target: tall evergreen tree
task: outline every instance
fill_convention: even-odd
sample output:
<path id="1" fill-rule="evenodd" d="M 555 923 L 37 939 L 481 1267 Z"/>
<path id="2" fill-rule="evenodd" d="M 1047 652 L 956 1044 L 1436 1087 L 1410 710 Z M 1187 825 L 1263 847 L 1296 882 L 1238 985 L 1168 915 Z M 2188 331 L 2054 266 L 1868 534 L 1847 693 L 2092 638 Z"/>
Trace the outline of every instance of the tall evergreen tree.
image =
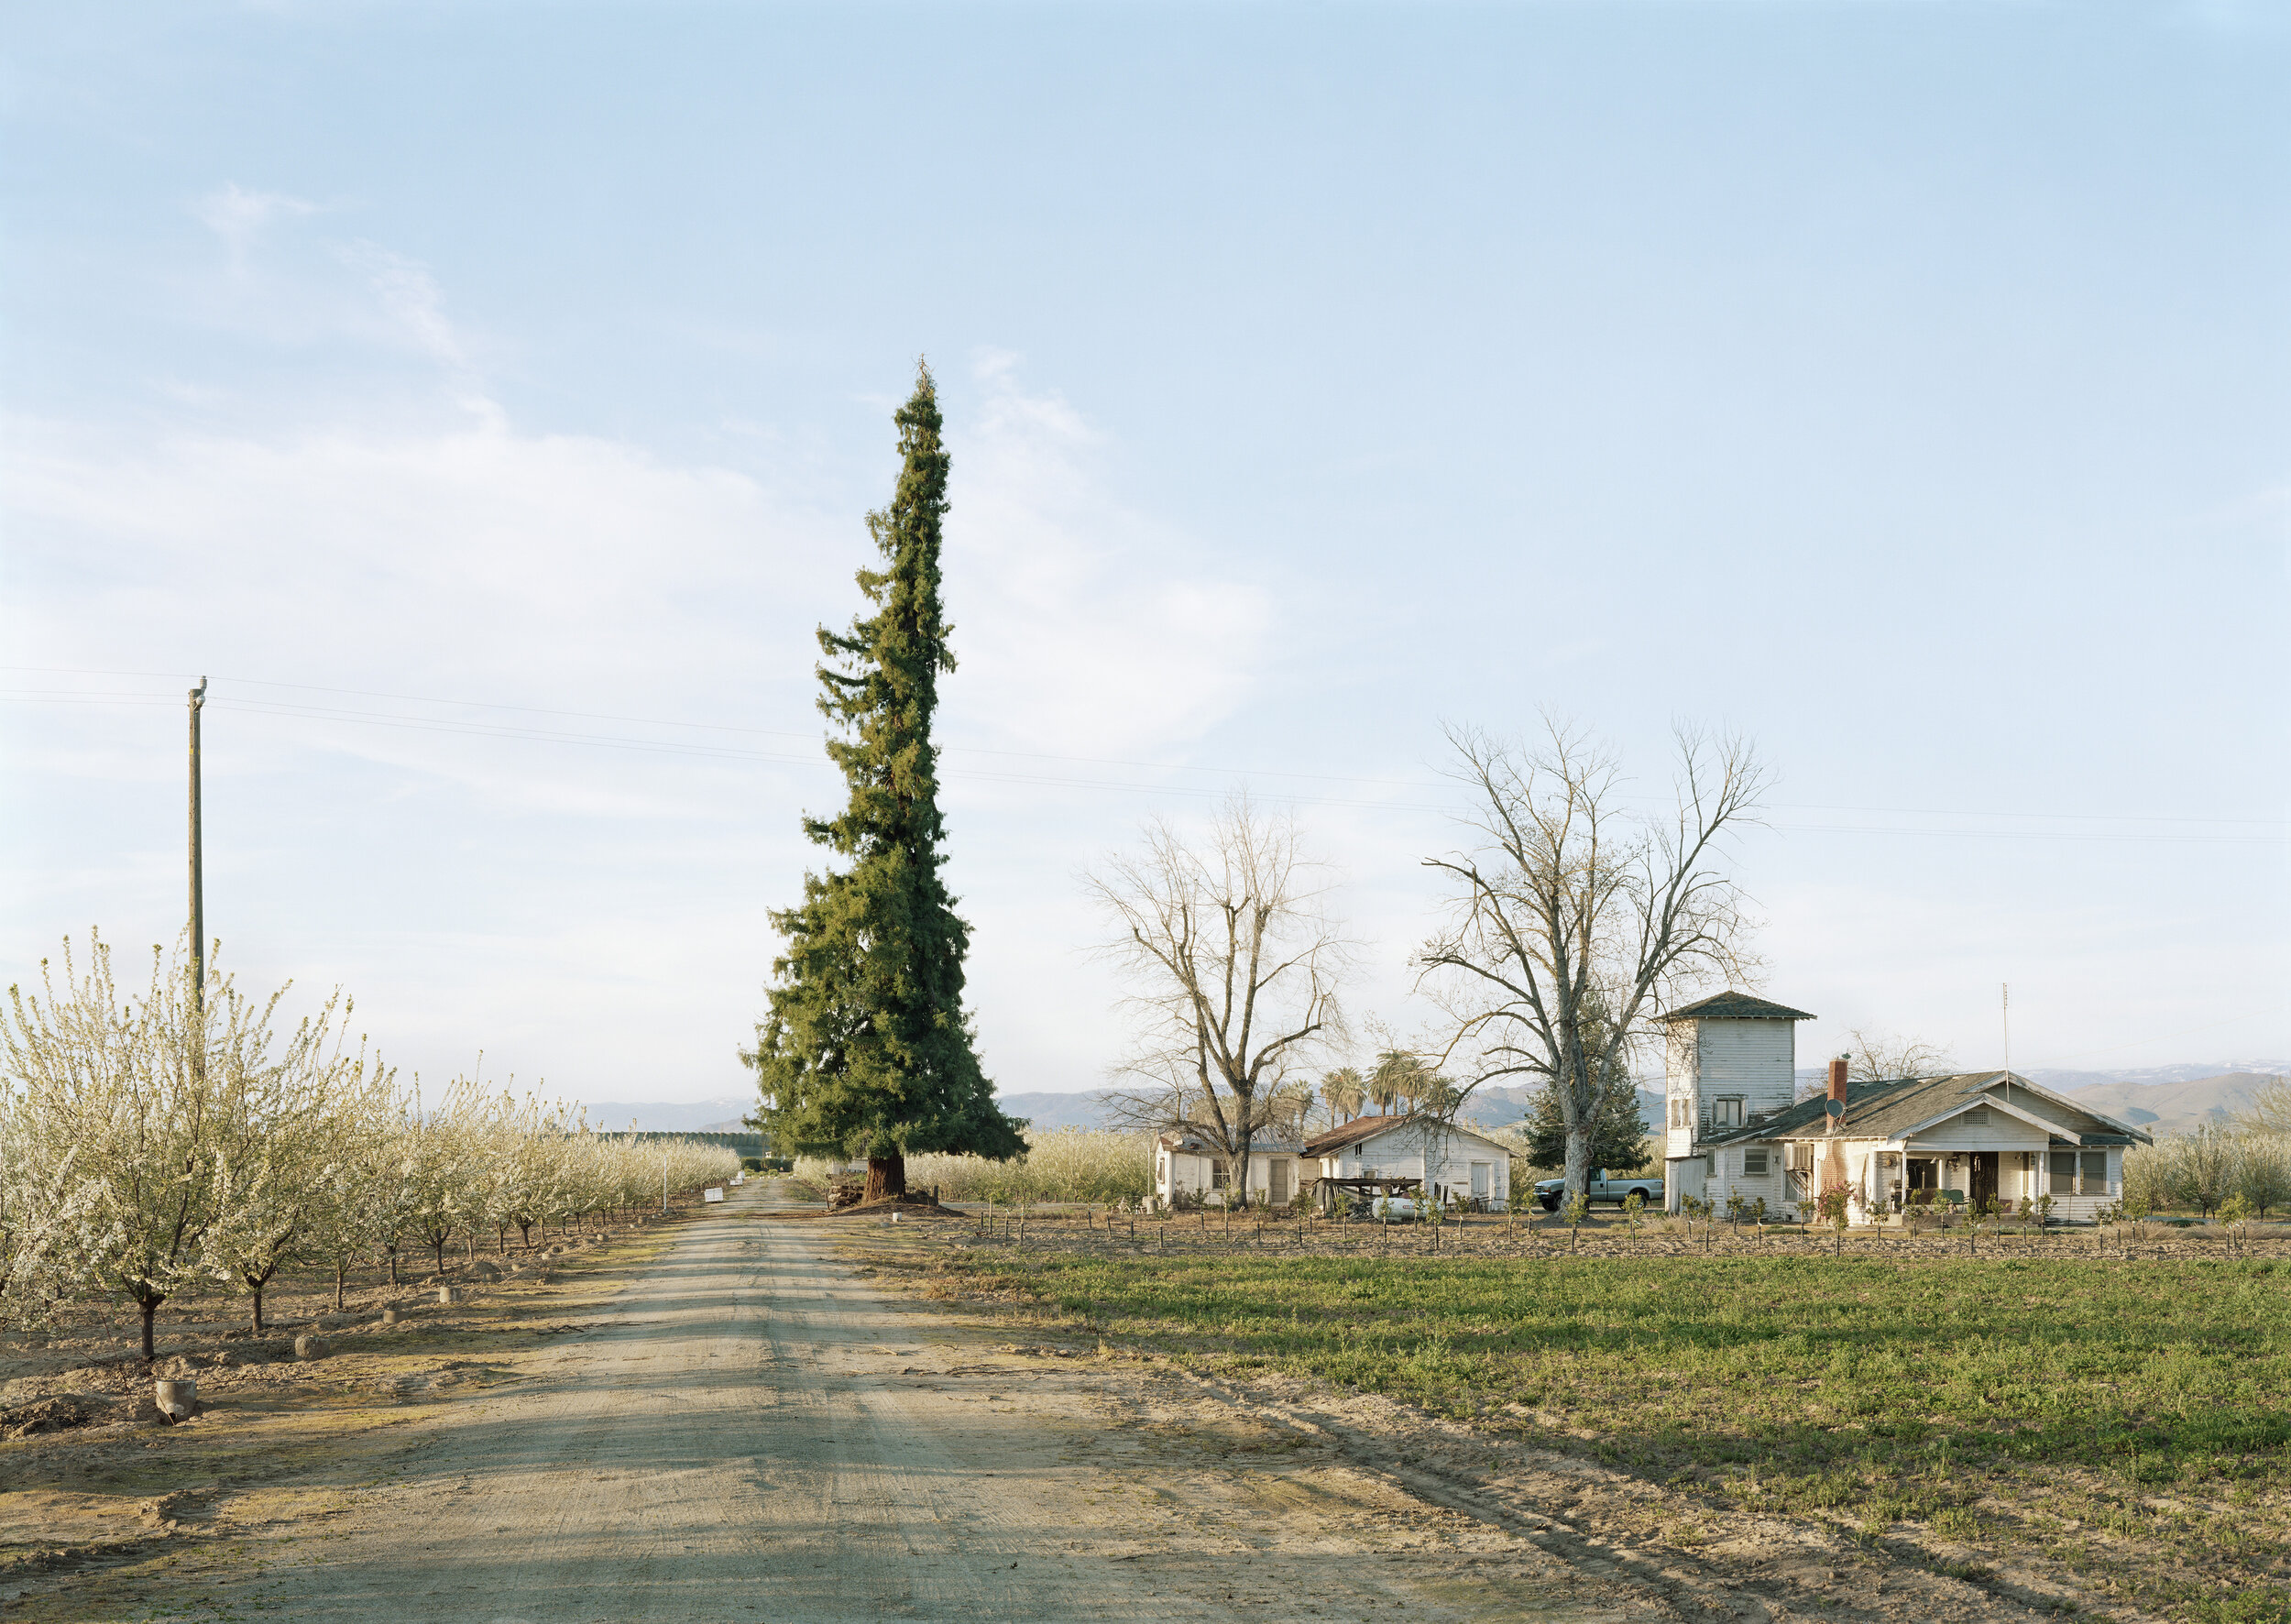
<path id="1" fill-rule="evenodd" d="M 1620 1070 L 1608 1073 L 1589 1125 L 1589 1167 L 1630 1173 L 1645 1167 L 1651 1158 L 1634 1081 Z M 1560 1101 L 1548 1082 L 1535 1094 L 1531 1114 L 1527 1124 L 1530 1162 L 1540 1167 L 1559 1168 L 1566 1161 L 1567 1127 Z"/>
<path id="2" fill-rule="evenodd" d="M 890 506 L 866 521 L 885 566 L 858 571 L 857 582 L 874 609 L 840 634 L 821 627 L 820 708 L 835 727 L 826 749 L 849 783 L 849 804 L 835 819 L 804 818 L 806 836 L 848 861 L 845 868 L 806 876 L 802 903 L 770 918 L 786 942 L 750 1061 L 757 1068 L 763 1104 L 758 1122 L 781 1147 L 802 1153 L 867 1158 L 866 1200 L 904 1193 L 907 1152 L 959 1152 L 1002 1160 L 1025 1153 L 1021 1126 L 997 1109 L 961 1005 L 968 933 L 941 879 L 945 829 L 937 803 L 932 726 L 938 675 L 955 669 L 940 596 L 941 530 L 949 466 L 933 379 L 923 367 L 911 399 L 895 415 L 904 466 Z"/>

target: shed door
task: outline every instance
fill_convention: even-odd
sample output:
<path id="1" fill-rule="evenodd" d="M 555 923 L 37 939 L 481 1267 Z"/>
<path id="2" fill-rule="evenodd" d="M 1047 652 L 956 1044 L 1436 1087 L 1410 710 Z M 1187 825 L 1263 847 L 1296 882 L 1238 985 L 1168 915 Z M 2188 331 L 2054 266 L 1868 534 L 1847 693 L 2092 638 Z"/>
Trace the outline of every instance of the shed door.
<path id="1" fill-rule="evenodd" d="M 1476 1200 L 1486 1200 L 1490 1194 L 1492 1164 L 1476 1162 L 1470 1164 L 1470 1178 L 1471 1194 Z"/>
<path id="2" fill-rule="evenodd" d="M 1277 1206 L 1287 1205 L 1290 1199 L 1290 1164 L 1285 1159 L 1277 1158 L 1270 1161 L 1268 1169 L 1268 1185 L 1270 1204 Z"/>

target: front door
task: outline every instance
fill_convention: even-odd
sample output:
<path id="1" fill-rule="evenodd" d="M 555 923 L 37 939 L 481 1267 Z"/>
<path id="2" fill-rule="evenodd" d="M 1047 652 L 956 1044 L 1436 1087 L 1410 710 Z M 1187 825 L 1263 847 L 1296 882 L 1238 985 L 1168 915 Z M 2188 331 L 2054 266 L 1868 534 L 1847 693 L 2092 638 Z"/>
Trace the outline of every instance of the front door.
<path id="1" fill-rule="evenodd" d="M 1288 1205 L 1290 1199 L 1289 1184 L 1290 1166 L 1287 1160 L 1276 1158 L 1270 1161 L 1268 1168 L 1268 1183 L 1269 1205 L 1279 1207 Z"/>
<path id="2" fill-rule="evenodd" d="M 1978 1211 L 1996 1200 L 1999 1192 L 1999 1152 L 1971 1152 L 1971 1166 L 1969 1199 L 1972 1207 Z"/>

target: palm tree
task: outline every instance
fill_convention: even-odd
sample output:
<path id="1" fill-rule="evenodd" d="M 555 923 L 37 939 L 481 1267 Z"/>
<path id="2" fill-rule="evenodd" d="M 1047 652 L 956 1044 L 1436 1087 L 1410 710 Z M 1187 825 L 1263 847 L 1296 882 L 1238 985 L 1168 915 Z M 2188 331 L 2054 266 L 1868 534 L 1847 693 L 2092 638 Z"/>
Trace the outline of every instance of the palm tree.
<path id="1" fill-rule="evenodd" d="M 1268 1103 L 1268 1122 L 1278 1136 L 1285 1138 L 1299 1138 L 1303 1136 L 1304 1125 L 1316 1098 L 1314 1085 L 1299 1079 L 1280 1083 L 1273 1092 Z"/>
<path id="2" fill-rule="evenodd" d="M 1366 1097 L 1366 1092 L 1361 1073 L 1355 1069 L 1347 1067 L 1329 1073 L 1323 1080 L 1321 1091 L 1322 1100 L 1330 1109 L 1333 1123 L 1335 1119 L 1349 1120 L 1358 1116 Z"/>
<path id="3" fill-rule="evenodd" d="M 1370 1096 L 1384 1110 L 1388 1111 L 1394 1103 L 1405 1099 L 1412 1106 L 1425 1093 L 1430 1080 L 1428 1071 L 1419 1058 L 1409 1052 L 1394 1049 L 1381 1052 L 1368 1085 Z"/>

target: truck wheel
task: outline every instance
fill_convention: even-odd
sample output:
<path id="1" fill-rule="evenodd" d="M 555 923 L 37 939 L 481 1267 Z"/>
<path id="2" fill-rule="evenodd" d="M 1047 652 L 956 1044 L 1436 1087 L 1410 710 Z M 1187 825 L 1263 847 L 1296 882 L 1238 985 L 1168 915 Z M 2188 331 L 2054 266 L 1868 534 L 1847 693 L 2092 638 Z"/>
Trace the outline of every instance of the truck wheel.
<path id="1" fill-rule="evenodd" d="M 1540 1199 L 1540 1204 L 1545 1212 L 1553 1213 L 1557 1211 L 1560 1203 L 1557 1197 L 1544 1197 Z"/>
<path id="2" fill-rule="evenodd" d="M 1635 1189 L 1629 1193 L 1639 1197 L 1643 1203 L 1651 1199 L 1650 1192 L 1643 1189 Z"/>

